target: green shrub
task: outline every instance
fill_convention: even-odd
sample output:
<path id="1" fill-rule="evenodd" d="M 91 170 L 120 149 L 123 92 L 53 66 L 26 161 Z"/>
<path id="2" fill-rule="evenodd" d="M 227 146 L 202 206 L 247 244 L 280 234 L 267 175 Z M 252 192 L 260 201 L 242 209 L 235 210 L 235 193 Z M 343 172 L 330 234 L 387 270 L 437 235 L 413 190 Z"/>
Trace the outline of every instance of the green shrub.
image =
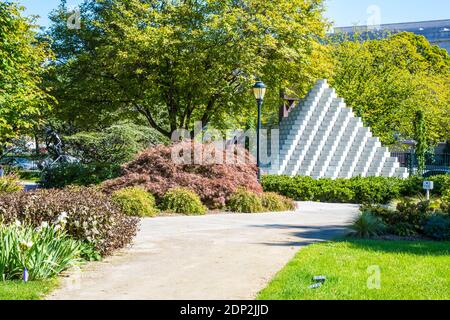
<path id="1" fill-rule="evenodd" d="M 387 203 L 392 200 L 399 197 L 403 189 L 404 180 L 397 178 L 373 177 L 345 179 L 314 179 L 310 177 L 294 176 L 296 177 L 280 176 L 265 176 L 263 179 L 263 187 L 265 192 L 275 192 L 298 201 L 315 201 L 345 203 Z"/>
<path id="2" fill-rule="evenodd" d="M 440 207 L 440 211 L 441 209 L 442 213 L 446 214 L 450 216 L 450 202 L 448 201 L 442 201 Z"/>
<path id="3" fill-rule="evenodd" d="M 450 189 L 450 175 L 437 175 L 439 176 L 434 176 L 426 178 L 419 177 L 415 176 L 412 176 L 407 179 L 403 180 L 401 191 L 401 196 L 411 197 L 415 197 L 419 195 L 424 195 L 423 185 L 423 181 L 434 181 L 434 189 L 432 192 L 433 195 L 441 196 L 447 189 Z"/>
<path id="4" fill-rule="evenodd" d="M 402 196 L 407 197 L 414 197 L 423 193 L 423 184 L 424 178 L 416 177 L 411 177 L 407 179 L 380 177 L 356 177 L 349 179 L 314 179 L 310 177 L 297 176 L 293 177 L 268 175 L 263 177 L 263 187 L 265 192 L 275 192 L 293 199 L 297 201 L 315 201 L 345 203 L 376 204 L 385 204 Z M 450 188 L 450 175 L 445 176 L 437 176 L 425 179 L 434 181 L 436 187 L 432 194 L 440 195 Z"/>
<path id="5" fill-rule="evenodd" d="M 0 178 L 0 194 L 5 193 L 11 193 L 15 192 L 20 191 L 24 188 L 23 187 L 19 182 L 19 177 L 13 174 L 11 174 L 1 177 Z"/>
<path id="6" fill-rule="evenodd" d="M 312 200 L 317 201 L 323 202 L 344 203 L 354 202 L 355 196 L 355 192 L 351 187 L 350 180 L 344 179 L 338 179 L 334 180 L 326 179 L 320 179 L 313 183 L 317 183 L 318 188 L 317 192 Z"/>
<path id="7" fill-rule="evenodd" d="M 146 126 L 142 126 L 129 122 L 120 122 L 99 131 L 95 131 L 79 132 L 71 136 L 65 136 L 64 140 L 66 147 L 72 155 L 82 160 L 83 163 L 112 164 L 121 165 L 133 159 L 135 155 L 150 145 L 169 141 L 156 131 Z"/>
<path id="8" fill-rule="evenodd" d="M 383 235 L 386 231 L 386 226 L 384 222 L 380 218 L 375 216 L 367 211 L 363 211 L 355 220 L 351 226 L 352 231 L 350 235 L 358 237 L 366 238 Z"/>
<path id="9" fill-rule="evenodd" d="M 264 207 L 264 211 L 273 212 L 293 211 L 296 207 L 295 203 L 293 200 L 275 193 L 269 192 L 266 193 L 263 193 L 262 197 L 261 195 L 262 206 Z"/>
<path id="10" fill-rule="evenodd" d="M 419 232 L 419 228 L 417 226 L 407 222 L 399 222 L 390 226 L 389 225 L 389 229 L 390 233 L 403 237 L 413 236 L 418 234 Z"/>
<path id="11" fill-rule="evenodd" d="M 58 230 L 57 226 L 43 226 L 38 229 L 31 226 L 23 226 L 18 223 L 7 226 L 0 224 L 0 279 L 12 280 L 13 279 L 21 279 L 25 269 L 27 269 L 29 276 L 29 280 L 37 280 L 50 278 L 81 261 L 82 249 L 81 242 L 71 239 L 64 231 Z"/>
<path id="12" fill-rule="evenodd" d="M 182 214 L 187 215 L 202 215 L 206 213 L 207 209 L 202 203 L 199 196 L 193 191 L 189 189 L 183 188 L 173 188 L 168 191 L 163 197 L 162 206 L 163 210 L 174 213 Z"/>
<path id="13" fill-rule="evenodd" d="M 112 196 L 113 201 L 118 204 L 122 211 L 126 214 L 130 216 L 147 217 L 154 217 L 158 212 L 156 205 L 155 197 L 142 188 L 138 187 L 130 187 L 115 192 Z"/>
<path id="14" fill-rule="evenodd" d="M 39 181 L 41 176 L 41 172 L 39 171 L 27 171 L 23 170 L 25 171 L 19 171 L 18 176 L 19 174 L 20 179 L 28 181 Z"/>
<path id="15" fill-rule="evenodd" d="M 442 192 L 442 202 L 446 203 L 450 203 L 450 188 L 446 189 Z"/>
<path id="16" fill-rule="evenodd" d="M 264 210 L 261 197 L 255 193 L 242 188 L 240 188 L 235 192 L 234 192 L 227 203 L 227 207 L 230 211 L 238 213 L 254 213 L 263 212 Z"/>
<path id="17" fill-rule="evenodd" d="M 29 192 L 20 192 L 0 196 L 0 220 L 6 224 L 10 224 L 17 220 L 28 225 L 39 227 L 43 222 L 52 223 L 62 219 L 66 220 L 65 229 L 69 236 L 77 240 L 89 242 L 103 255 L 111 254 L 114 250 L 122 248 L 131 242 L 137 231 L 139 219 L 124 215 L 118 206 L 111 202 L 110 197 L 93 188 L 79 187 L 72 187 L 64 189 L 42 189 Z"/>
<path id="18" fill-rule="evenodd" d="M 439 240 L 450 240 L 450 217 L 442 215 L 432 215 L 427 221 L 424 226 L 424 234 L 434 239 Z"/>
<path id="19" fill-rule="evenodd" d="M 439 195 L 441 195 L 450 189 L 450 174 L 446 174 L 448 175 L 439 175 L 424 179 L 423 180 L 433 181 L 434 183 L 434 188 L 433 193 Z"/>
<path id="20" fill-rule="evenodd" d="M 393 218 L 397 221 L 393 221 L 392 225 L 401 223 L 408 224 L 410 228 L 414 228 L 415 232 L 419 233 L 421 232 L 424 221 L 428 219 L 434 212 L 430 205 L 430 201 L 425 201 L 417 203 L 412 202 L 408 201 L 398 203 L 397 208 L 396 214 Z"/>
<path id="21" fill-rule="evenodd" d="M 79 186 L 86 186 L 95 185 L 107 180 L 117 177 L 120 173 L 120 167 L 117 165 L 91 164 L 83 164 L 77 163 L 75 164 L 63 164 L 47 168 L 43 170 L 40 183 L 45 188 L 63 188 L 66 186 L 74 185 Z"/>

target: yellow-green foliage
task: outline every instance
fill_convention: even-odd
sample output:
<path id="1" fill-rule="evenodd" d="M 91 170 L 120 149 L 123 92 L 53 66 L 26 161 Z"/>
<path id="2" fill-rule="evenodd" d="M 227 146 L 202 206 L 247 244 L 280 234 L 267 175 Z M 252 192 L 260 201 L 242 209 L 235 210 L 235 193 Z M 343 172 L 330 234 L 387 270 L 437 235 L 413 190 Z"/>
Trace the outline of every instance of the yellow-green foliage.
<path id="1" fill-rule="evenodd" d="M 442 202 L 450 203 L 450 188 L 447 189 L 442 192 Z"/>
<path id="2" fill-rule="evenodd" d="M 152 195 L 142 188 L 136 187 L 132 187 L 130 188 L 126 188 L 115 192 L 112 196 L 113 201 L 120 206 L 121 210 L 126 214 L 130 216 L 149 217 L 154 217 L 158 213 L 154 196 Z"/>
<path id="3" fill-rule="evenodd" d="M 254 213 L 263 212 L 264 210 L 261 197 L 255 193 L 242 188 L 240 188 L 232 195 L 228 202 L 227 206 L 230 211 L 240 213 Z"/>
<path id="4" fill-rule="evenodd" d="M 20 191 L 24 188 L 23 187 L 19 182 L 19 178 L 15 175 L 7 175 L 3 177 L 0 177 L 0 194 L 3 193 L 11 193 L 15 192 Z"/>
<path id="5" fill-rule="evenodd" d="M 271 192 L 266 192 L 268 193 L 265 193 L 261 196 L 262 204 L 265 210 L 265 211 L 274 212 L 291 211 L 295 210 L 296 206 L 293 200 L 275 193 Z"/>
<path id="6" fill-rule="evenodd" d="M 188 215 L 203 215 L 206 213 L 207 209 L 202 203 L 199 196 L 193 191 L 189 189 L 183 188 L 173 188 L 166 193 L 163 199 L 162 206 L 165 211 L 173 213 Z"/>

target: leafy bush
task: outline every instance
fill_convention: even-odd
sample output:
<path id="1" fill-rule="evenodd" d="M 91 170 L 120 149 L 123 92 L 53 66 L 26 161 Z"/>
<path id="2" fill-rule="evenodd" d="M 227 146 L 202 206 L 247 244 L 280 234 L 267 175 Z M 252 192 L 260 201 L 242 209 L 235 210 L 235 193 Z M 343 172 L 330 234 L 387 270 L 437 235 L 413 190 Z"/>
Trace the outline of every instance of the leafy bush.
<path id="1" fill-rule="evenodd" d="M 435 210 L 431 208 L 430 203 L 428 201 L 416 203 L 407 200 L 399 203 L 397 206 L 397 210 L 392 210 L 384 208 L 380 206 L 365 206 L 363 209 L 380 218 L 388 225 L 391 233 L 401 236 L 408 236 L 422 232 L 422 227 L 424 222 L 430 215 L 434 214 Z"/>
<path id="2" fill-rule="evenodd" d="M 138 219 L 124 215 L 116 205 L 112 203 L 109 197 L 93 188 L 77 187 L 73 187 L 60 190 L 56 189 L 49 190 L 43 189 L 25 193 L 17 193 L 0 196 L 0 219 L 5 223 L 12 223 L 16 220 L 37 227 L 44 222 L 51 223 L 58 220 L 61 215 L 66 216 L 67 223 L 65 229 L 69 235 L 75 239 L 92 243 L 102 255 L 108 255 L 113 251 L 129 244 L 137 232 Z"/>
<path id="3" fill-rule="evenodd" d="M 392 210 L 384 208 L 380 206 L 365 206 L 361 209 L 383 220 L 387 224 L 389 233 L 401 236 L 410 236 L 420 234 L 438 239 L 445 236 L 445 235 L 448 230 L 450 216 L 447 215 L 447 212 L 442 212 L 441 209 L 431 206 L 429 201 L 424 201 L 416 203 L 407 200 L 402 202 L 397 205 L 397 210 Z M 442 204 L 440 208 L 444 208 Z"/>
<path id="4" fill-rule="evenodd" d="M 145 190 L 139 187 L 130 187 L 114 192 L 112 196 L 112 200 L 119 206 L 124 213 L 130 216 L 149 217 L 155 216 L 158 212 L 154 196 L 150 194 Z"/>
<path id="5" fill-rule="evenodd" d="M 0 225 L 0 278 L 8 280 L 21 278 L 26 268 L 29 275 L 29 280 L 33 280 L 46 279 L 56 275 L 68 268 L 80 262 L 82 246 L 80 242 L 72 239 L 63 231 L 54 226 L 44 226 L 38 229 L 30 226 L 22 226 L 18 224 L 13 224 L 8 226 Z"/>
<path id="6" fill-rule="evenodd" d="M 426 201 L 415 203 L 408 201 L 398 203 L 396 215 L 392 218 L 396 220 L 392 225 L 401 223 L 405 223 L 410 225 L 417 233 L 421 233 L 423 223 L 427 218 L 435 212 L 430 206 L 430 202 Z"/>
<path id="7" fill-rule="evenodd" d="M 366 204 L 364 203 L 372 204 L 377 203 L 384 204 L 400 196 L 404 180 L 397 178 L 375 177 L 367 177 L 365 178 L 357 177 L 349 180 L 350 184 L 350 188 L 355 192 L 355 197 L 353 202 Z"/>
<path id="8" fill-rule="evenodd" d="M 64 137 L 65 143 L 71 154 L 82 160 L 83 163 L 92 164 L 102 164 L 103 166 L 120 165 L 133 159 L 136 154 L 141 151 L 149 145 L 162 141 L 162 137 L 157 131 L 147 127 L 134 124 L 133 123 L 123 122 L 111 126 L 101 131 L 89 132 L 80 132 L 74 135 Z"/>
<path id="9" fill-rule="evenodd" d="M 416 196 L 424 193 L 423 188 L 423 181 L 434 181 L 434 189 L 432 194 L 439 196 L 443 194 L 447 189 L 450 189 L 450 175 L 440 175 L 424 178 L 415 176 L 411 176 L 410 178 L 403 180 L 401 191 L 401 195 L 406 197 L 411 196 Z"/>
<path id="10" fill-rule="evenodd" d="M 424 226 L 424 234 L 434 239 L 439 240 L 450 240 L 450 216 L 439 215 L 434 215 L 430 217 L 427 221 Z"/>
<path id="11" fill-rule="evenodd" d="M 20 191 L 24 188 L 23 187 L 19 182 L 19 180 L 18 176 L 14 175 L 10 174 L 12 175 L 8 175 L 1 177 L 0 178 L 0 194 L 5 193 L 11 193 L 15 192 Z"/>
<path id="12" fill-rule="evenodd" d="M 88 164 L 74 163 L 76 164 L 62 164 L 47 168 L 43 170 L 40 183 L 45 188 L 62 188 L 71 185 L 84 186 L 95 185 L 109 179 L 116 178 L 120 173 L 120 167 L 116 165 Z"/>
<path id="13" fill-rule="evenodd" d="M 449 203 L 450 203 L 450 188 L 446 189 L 442 192 L 442 202 Z"/>
<path id="14" fill-rule="evenodd" d="M 228 202 L 227 206 L 230 211 L 238 213 L 254 213 L 263 212 L 264 209 L 260 195 L 242 188 L 240 188 L 233 194 Z"/>
<path id="15" fill-rule="evenodd" d="M 263 189 L 267 192 L 275 192 L 291 198 L 297 201 L 315 201 L 345 203 L 377 204 L 384 204 L 390 201 L 401 197 L 416 196 L 423 193 L 423 184 L 424 178 L 416 177 L 411 177 L 407 179 L 380 177 L 356 177 L 349 179 L 314 179 L 310 177 L 297 176 L 293 177 L 285 176 L 274 176 L 271 175 L 263 177 Z M 434 182 L 435 186 L 433 193 L 438 196 L 444 193 L 450 188 L 450 175 L 425 178 Z"/>
<path id="16" fill-rule="evenodd" d="M 208 164 L 196 165 L 192 163 L 193 159 L 197 159 L 210 151 L 211 144 L 196 144 L 195 149 L 190 142 L 175 144 L 171 146 L 160 145 L 143 152 L 133 161 L 124 166 L 122 177 L 103 183 L 103 187 L 106 192 L 110 193 L 126 187 L 135 186 L 141 186 L 154 195 L 160 201 L 168 190 L 178 187 L 190 188 L 199 195 L 203 203 L 210 208 L 222 208 L 233 193 L 240 187 L 259 193 L 263 190 L 257 179 L 257 170 L 248 151 L 237 148 L 240 154 L 244 155 L 244 159 L 230 158 L 229 150 L 225 150 L 219 156 L 226 160 L 224 164 Z M 186 158 L 192 160 L 179 163 L 175 163 L 172 159 L 172 153 L 178 154 L 180 150 L 184 150 Z"/>
<path id="17" fill-rule="evenodd" d="M 272 193 L 268 192 L 269 193 L 263 193 L 261 197 L 262 204 L 264 208 L 264 211 L 273 212 L 293 211 L 296 207 L 294 201 L 286 197 L 280 195 L 276 193 Z"/>
<path id="18" fill-rule="evenodd" d="M 20 179 L 30 181 L 36 181 L 40 180 L 41 176 L 41 172 L 39 171 L 29 171 L 25 170 L 23 171 L 19 171 L 18 174 L 20 178 Z"/>
<path id="19" fill-rule="evenodd" d="M 395 224 L 390 226 L 389 225 L 389 229 L 390 233 L 403 237 L 413 236 L 418 234 L 419 233 L 418 229 L 419 229 L 417 226 L 407 222 L 399 222 Z"/>
<path id="20" fill-rule="evenodd" d="M 352 229 L 351 235 L 359 237 L 366 238 L 383 235 L 386 231 L 386 226 L 384 222 L 380 218 L 375 216 L 371 213 L 367 211 L 362 211 L 362 213 L 357 217 L 353 223 L 350 228 Z"/>
<path id="21" fill-rule="evenodd" d="M 450 216 L 450 201 L 442 201 L 440 206 L 442 213 L 446 214 Z"/>
<path id="22" fill-rule="evenodd" d="M 162 202 L 162 206 L 163 210 L 174 213 L 189 215 L 202 215 L 206 213 L 207 209 L 202 203 L 199 196 L 193 191 L 189 189 L 183 188 L 175 188 L 168 191 L 165 195 Z"/>

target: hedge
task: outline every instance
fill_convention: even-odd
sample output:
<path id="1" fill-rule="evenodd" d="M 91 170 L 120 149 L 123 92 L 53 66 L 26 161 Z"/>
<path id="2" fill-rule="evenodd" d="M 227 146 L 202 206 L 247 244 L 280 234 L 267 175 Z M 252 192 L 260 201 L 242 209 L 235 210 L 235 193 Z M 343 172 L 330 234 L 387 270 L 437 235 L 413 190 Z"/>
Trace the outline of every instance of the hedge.
<path id="1" fill-rule="evenodd" d="M 293 177 L 268 175 L 263 177 L 263 188 L 265 192 L 275 192 L 298 201 L 313 201 L 339 203 L 387 203 L 392 200 L 404 196 L 416 196 L 420 193 L 423 193 L 422 185 L 425 178 L 413 177 L 407 179 L 380 177 L 359 177 L 348 179 L 314 179 L 310 177 L 298 176 Z M 439 195 L 446 190 L 450 188 L 450 175 L 445 176 L 436 176 L 425 179 L 434 181 L 435 187 L 433 194 Z"/>

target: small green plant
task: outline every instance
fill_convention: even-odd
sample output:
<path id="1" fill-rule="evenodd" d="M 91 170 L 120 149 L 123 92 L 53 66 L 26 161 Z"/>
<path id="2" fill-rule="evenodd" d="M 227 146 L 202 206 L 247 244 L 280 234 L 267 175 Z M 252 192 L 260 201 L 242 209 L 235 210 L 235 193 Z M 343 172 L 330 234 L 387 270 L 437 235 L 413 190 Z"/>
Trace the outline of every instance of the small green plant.
<path id="1" fill-rule="evenodd" d="M 173 188 L 168 191 L 163 197 L 162 206 L 163 210 L 173 213 L 188 215 L 203 215 L 206 213 L 207 209 L 202 203 L 199 196 L 193 191 L 189 189 L 183 188 Z"/>
<path id="2" fill-rule="evenodd" d="M 355 220 L 351 226 L 352 231 L 350 235 L 363 238 L 369 238 L 375 236 L 379 236 L 385 234 L 386 230 L 386 226 L 382 219 L 373 215 L 373 214 L 368 211 L 363 211 Z"/>
<path id="3" fill-rule="evenodd" d="M 156 202 L 154 196 L 149 193 L 144 189 L 139 187 L 132 187 L 118 190 L 112 195 L 112 199 L 121 209 L 124 213 L 130 216 L 147 217 L 153 217 L 157 215 L 158 211 L 156 207 Z"/>
<path id="4" fill-rule="evenodd" d="M 294 201 L 293 200 L 275 193 L 271 192 L 266 192 L 268 193 L 264 193 L 261 197 L 262 204 L 265 210 L 265 211 L 272 212 L 276 212 L 291 211 L 295 210 L 296 206 Z"/>
<path id="5" fill-rule="evenodd" d="M 264 209 L 261 198 L 258 194 L 248 191 L 245 189 L 240 188 L 234 193 L 233 193 L 228 202 L 227 207 L 230 211 L 238 213 L 254 213 L 263 212 Z"/>
<path id="6" fill-rule="evenodd" d="M 23 188 L 19 181 L 19 177 L 14 174 L 10 174 L 3 177 L 0 177 L 0 194 L 5 193 L 11 193 L 19 191 L 21 191 Z"/>
<path id="7" fill-rule="evenodd" d="M 50 278 L 60 273 L 66 269 L 81 262 L 82 248 L 81 242 L 71 239 L 63 230 L 60 225 L 54 226 L 48 226 L 46 223 L 37 229 L 31 226 L 22 226 L 18 221 L 10 226 L 0 225 L 0 275 L 1 279 L 6 280 L 21 279 L 26 269 L 29 276 L 29 280 L 37 280 Z"/>

